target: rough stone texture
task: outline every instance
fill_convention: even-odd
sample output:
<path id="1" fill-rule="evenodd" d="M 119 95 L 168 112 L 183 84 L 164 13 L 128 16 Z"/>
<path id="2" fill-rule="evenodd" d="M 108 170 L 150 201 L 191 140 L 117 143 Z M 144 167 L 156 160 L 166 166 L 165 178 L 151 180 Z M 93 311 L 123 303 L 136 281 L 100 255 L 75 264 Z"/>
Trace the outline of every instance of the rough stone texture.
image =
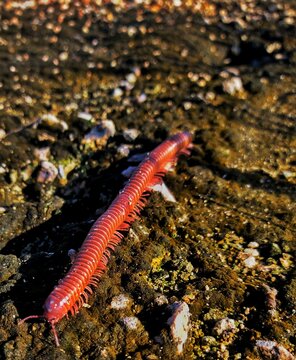
<path id="1" fill-rule="evenodd" d="M 295 5 L 293 1 L 232 0 L 228 1 L 141 1 L 103 1 L 77 1 L 67 5 L 66 1 L 5 1 L 0 2 L 0 244 L 1 254 L 11 260 L 11 266 L 4 268 L 0 292 L 0 358 L 18 359 L 176 359 L 178 355 L 167 324 L 169 303 L 186 302 L 190 312 L 190 329 L 182 354 L 185 359 L 255 359 L 261 356 L 255 341 L 272 341 L 274 350 L 295 354 L 295 241 L 296 199 L 295 144 L 296 43 L 295 36 Z M 166 184 L 176 198 L 176 203 L 168 203 L 157 193 L 152 194 L 141 216 L 111 256 L 106 273 L 86 306 L 75 316 L 61 321 L 56 325 L 62 348 L 55 347 L 50 327 L 39 319 L 17 326 L 17 320 L 32 314 L 41 314 L 44 300 L 70 266 L 69 249 L 79 249 L 91 225 L 106 209 L 126 181 L 121 173 L 131 165 L 126 158 L 150 151 L 168 136 L 183 129 L 191 131 L 194 137 L 191 155 L 180 159 L 175 170 L 167 175 Z M 115 133 L 88 147 L 82 139 L 107 119 L 114 123 Z M 49 161 L 59 172 L 52 182 L 37 183 L 41 161 Z M 212 331 L 219 320 L 228 318 L 235 321 L 235 329 L 215 336 Z M 133 301 L 127 308 L 115 310 L 109 305 L 117 294 L 125 294 Z M 139 329 L 127 331 L 122 318 L 139 318 Z M 128 129 L 134 129 L 134 133 L 127 136 Z M 244 263 L 251 256 L 251 266 Z"/>

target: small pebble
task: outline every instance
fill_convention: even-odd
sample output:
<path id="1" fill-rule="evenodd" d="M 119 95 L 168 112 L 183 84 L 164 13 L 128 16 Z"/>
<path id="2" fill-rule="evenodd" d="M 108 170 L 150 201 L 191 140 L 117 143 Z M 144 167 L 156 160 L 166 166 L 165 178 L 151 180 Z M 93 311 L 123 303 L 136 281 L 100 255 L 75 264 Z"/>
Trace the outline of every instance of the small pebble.
<path id="1" fill-rule="evenodd" d="M 244 91 L 242 81 L 240 77 L 234 76 L 236 77 L 232 77 L 223 81 L 223 90 L 227 93 L 231 95 L 236 95 L 234 94 Z"/>
<path id="2" fill-rule="evenodd" d="M 159 294 L 154 300 L 157 305 L 160 306 L 166 304 L 168 304 L 168 300 L 166 296 L 162 294 Z"/>
<path id="3" fill-rule="evenodd" d="M 111 303 L 111 308 L 117 310 L 119 310 L 127 308 L 130 303 L 131 303 L 131 299 L 126 295 L 124 294 L 120 294 L 120 295 L 113 297 Z"/>
<path id="4" fill-rule="evenodd" d="M 229 332 L 235 329 L 236 328 L 234 319 L 227 318 L 223 318 L 216 323 L 213 329 L 213 334 L 216 335 L 220 336 L 221 335 L 225 332 Z"/>
<path id="5" fill-rule="evenodd" d="M 188 336 L 189 327 L 189 323 L 190 313 L 188 305 L 184 302 L 176 302 L 169 306 L 169 307 L 173 312 L 172 316 L 168 320 L 167 322 L 170 327 L 172 337 L 177 346 L 177 353 L 181 355 L 183 348 Z"/>
<path id="6" fill-rule="evenodd" d="M 260 245 L 256 242 L 251 242 L 248 244 L 248 248 L 258 248 L 259 246 Z"/>
<path id="7" fill-rule="evenodd" d="M 48 113 L 41 116 L 42 123 L 47 125 L 48 126 L 59 130 L 64 131 L 68 130 L 68 124 L 64 121 L 57 118 L 56 115 Z"/>
<path id="8" fill-rule="evenodd" d="M 126 141 L 133 141 L 139 136 L 140 132 L 139 130 L 135 129 L 127 129 L 123 131 L 123 136 Z"/>
<path id="9" fill-rule="evenodd" d="M 7 165 L 3 163 L 1 164 L 0 165 L 0 175 L 3 174 L 5 174 L 8 170 L 7 166 L 5 166 Z"/>
<path id="10" fill-rule="evenodd" d="M 4 129 L 0 129 L 0 140 L 1 140 L 6 137 L 6 133 Z"/>
<path id="11" fill-rule="evenodd" d="M 247 248 L 244 250 L 245 255 L 246 254 L 254 257 L 258 257 L 259 255 L 259 251 L 257 249 Z"/>
<path id="12" fill-rule="evenodd" d="M 190 102 L 184 102 L 183 104 L 184 108 L 186 111 L 191 109 L 192 105 L 192 103 Z"/>
<path id="13" fill-rule="evenodd" d="M 55 165 L 48 161 L 42 161 L 41 164 L 41 168 L 37 176 L 37 182 L 42 183 L 49 183 L 54 181 L 58 174 L 58 170 L 55 166 Z"/>
<path id="14" fill-rule="evenodd" d="M 48 160 L 48 159 L 50 155 L 50 148 L 48 147 L 45 147 L 41 148 L 35 148 L 34 150 L 34 154 L 35 158 L 39 161 L 43 161 Z"/>
<path id="15" fill-rule="evenodd" d="M 144 103 L 147 99 L 147 95 L 144 93 L 140 94 L 137 98 L 137 102 L 141 104 L 142 103 Z"/>
<path id="16" fill-rule="evenodd" d="M 166 201 L 176 203 L 177 201 L 174 195 L 169 189 L 164 182 L 165 181 L 161 181 L 161 183 L 158 183 L 151 187 L 153 190 L 154 191 L 159 192 L 163 197 Z"/>
<path id="17" fill-rule="evenodd" d="M 91 129 L 89 133 L 86 134 L 82 140 L 82 144 L 86 145 L 95 150 L 95 149 L 99 148 L 103 146 L 107 143 L 108 138 L 114 136 L 116 131 L 114 122 L 110 120 L 104 120 L 100 122 L 100 124 Z"/>
<path id="18" fill-rule="evenodd" d="M 257 263 L 255 257 L 253 256 L 249 256 L 248 258 L 243 261 L 245 266 L 249 268 L 253 268 Z"/>
<path id="19" fill-rule="evenodd" d="M 90 113 L 86 112 L 79 112 L 77 115 L 78 118 L 86 121 L 90 121 L 94 118 L 93 117 Z"/>
<path id="20" fill-rule="evenodd" d="M 121 155 L 127 157 L 129 155 L 130 151 L 129 146 L 125 144 L 121 144 L 117 149 L 117 152 Z"/>
<path id="21" fill-rule="evenodd" d="M 122 318 L 122 321 L 125 326 L 128 330 L 135 330 L 141 325 L 140 321 L 137 317 L 133 316 L 128 316 L 130 317 L 126 317 Z"/>
<path id="22" fill-rule="evenodd" d="M 113 97 L 117 98 L 121 98 L 123 95 L 123 90 L 120 88 L 115 88 L 113 92 Z"/>
<path id="23" fill-rule="evenodd" d="M 133 73 L 131 73 L 127 75 L 126 78 L 127 81 L 132 84 L 135 84 L 137 80 L 137 76 Z"/>

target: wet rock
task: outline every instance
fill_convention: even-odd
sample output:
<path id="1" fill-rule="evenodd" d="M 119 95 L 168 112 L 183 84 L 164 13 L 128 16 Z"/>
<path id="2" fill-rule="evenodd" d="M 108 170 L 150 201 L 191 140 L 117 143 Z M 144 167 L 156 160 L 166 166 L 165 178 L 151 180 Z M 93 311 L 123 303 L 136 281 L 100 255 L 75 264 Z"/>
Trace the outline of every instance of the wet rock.
<path id="1" fill-rule="evenodd" d="M 15 255 L 1 255 L 0 253 L 0 282 L 3 282 L 7 280 L 12 276 L 16 274 L 18 270 L 19 269 L 20 263 L 18 259 Z"/>
<path id="2" fill-rule="evenodd" d="M 18 317 L 18 313 L 16 308 L 12 302 L 12 301 L 9 300 L 0 305 L 0 341 L 4 341 L 8 339 L 9 337 L 9 330 L 16 327 L 16 320 Z"/>
<path id="3" fill-rule="evenodd" d="M 293 278 L 287 286 L 286 284 L 285 291 L 285 297 L 289 305 L 293 308 L 295 307 L 296 301 L 296 278 Z"/>
<path id="4" fill-rule="evenodd" d="M 175 302 L 168 308 L 172 311 L 172 315 L 167 322 L 170 327 L 171 335 L 173 340 L 176 344 L 177 348 L 177 353 L 180 354 L 183 352 L 183 348 L 188 336 L 189 327 L 189 323 L 190 313 L 188 305 L 184 302 Z"/>
<path id="5" fill-rule="evenodd" d="M 1 215 L 0 222 L 0 249 L 4 247 L 8 242 L 9 240 L 33 227 L 35 227 L 41 223 L 49 219 L 55 211 L 61 208 L 64 202 L 62 198 L 56 196 L 48 201 L 49 202 L 44 201 L 39 204 L 28 203 L 24 204 L 21 203 L 16 205 L 7 207 L 5 213 Z"/>
<path id="6" fill-rule="evenodd" d="M 137 77 L 135 73 L 131 73 L 127 75 L 126 78 L 127 82 L 131 84 L 135 84 L 137 80 Z"/>
<path id="7" fill-rule="evenodd" d="M 5 343 L 3 347 L 4 358 L 8 360 L 20 360 L 24 359 L 24 356 L 26 356 L 28 349 L 28 344 L 26 340 L 21 338 L 16 339 L 18 340 L 11 340 Z"/>

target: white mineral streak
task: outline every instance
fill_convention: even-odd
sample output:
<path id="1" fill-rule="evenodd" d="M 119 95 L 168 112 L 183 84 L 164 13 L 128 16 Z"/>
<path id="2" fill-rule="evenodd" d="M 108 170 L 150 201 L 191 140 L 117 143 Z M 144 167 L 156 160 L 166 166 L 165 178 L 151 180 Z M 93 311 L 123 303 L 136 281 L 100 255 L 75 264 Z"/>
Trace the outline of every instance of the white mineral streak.
<path id="1" fill-rule="evenodd" d="M 168 320 L 167 322 L 170 327 L 172 337 L 177 346 L 177 354 L 181 354 L 183 350 L 183 347 L 188 337 L 190 313 L 188 305 L 184 302 L 175 302 L 169 307 L 173 312 L 172 316 Z"/>

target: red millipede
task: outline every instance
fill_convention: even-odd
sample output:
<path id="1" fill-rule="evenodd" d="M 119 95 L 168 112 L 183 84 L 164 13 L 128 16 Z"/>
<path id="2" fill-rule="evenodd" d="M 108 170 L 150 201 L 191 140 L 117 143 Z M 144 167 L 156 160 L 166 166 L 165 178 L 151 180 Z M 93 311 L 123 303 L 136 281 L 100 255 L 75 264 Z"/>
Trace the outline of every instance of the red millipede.
<path id="1" fill-rule="evenodd" d="M 163 175 L 175 164 L 177 159 L 180 154 L 188 154 L 188 148 L 191 147 L 192 135 L 188 132 L 182 132 L 173 136 L 166 140 L 151 152 L 147 154 L 145 159 L 141 162 L 132 175 L 124 188 L 119 193 L 104 214 L 101 215 L 92 226 L 75 259 L 67 274 L 58 284 L 49 295 L 43 306 L 44 312 L 42 316 L 36 315 L 29 316 L 19 322 L 21 323 L 31 318 L 44 317 L 51 325 L 57 347 L 59 342 L 55 326 L 56 323 L 69 313 L 76 314 L 81 306 L 88 301 L 88 297 L 92 292 L 91 286 L 97 286 L 100 276 L 106 267 L 110 253 L 121 240 L 124 236 L 121 231 L 126 231 L 134 220 L 139 218 L 140 210 L 145 206 L 147 196 L 155 185 L 160 182 Z"/>

